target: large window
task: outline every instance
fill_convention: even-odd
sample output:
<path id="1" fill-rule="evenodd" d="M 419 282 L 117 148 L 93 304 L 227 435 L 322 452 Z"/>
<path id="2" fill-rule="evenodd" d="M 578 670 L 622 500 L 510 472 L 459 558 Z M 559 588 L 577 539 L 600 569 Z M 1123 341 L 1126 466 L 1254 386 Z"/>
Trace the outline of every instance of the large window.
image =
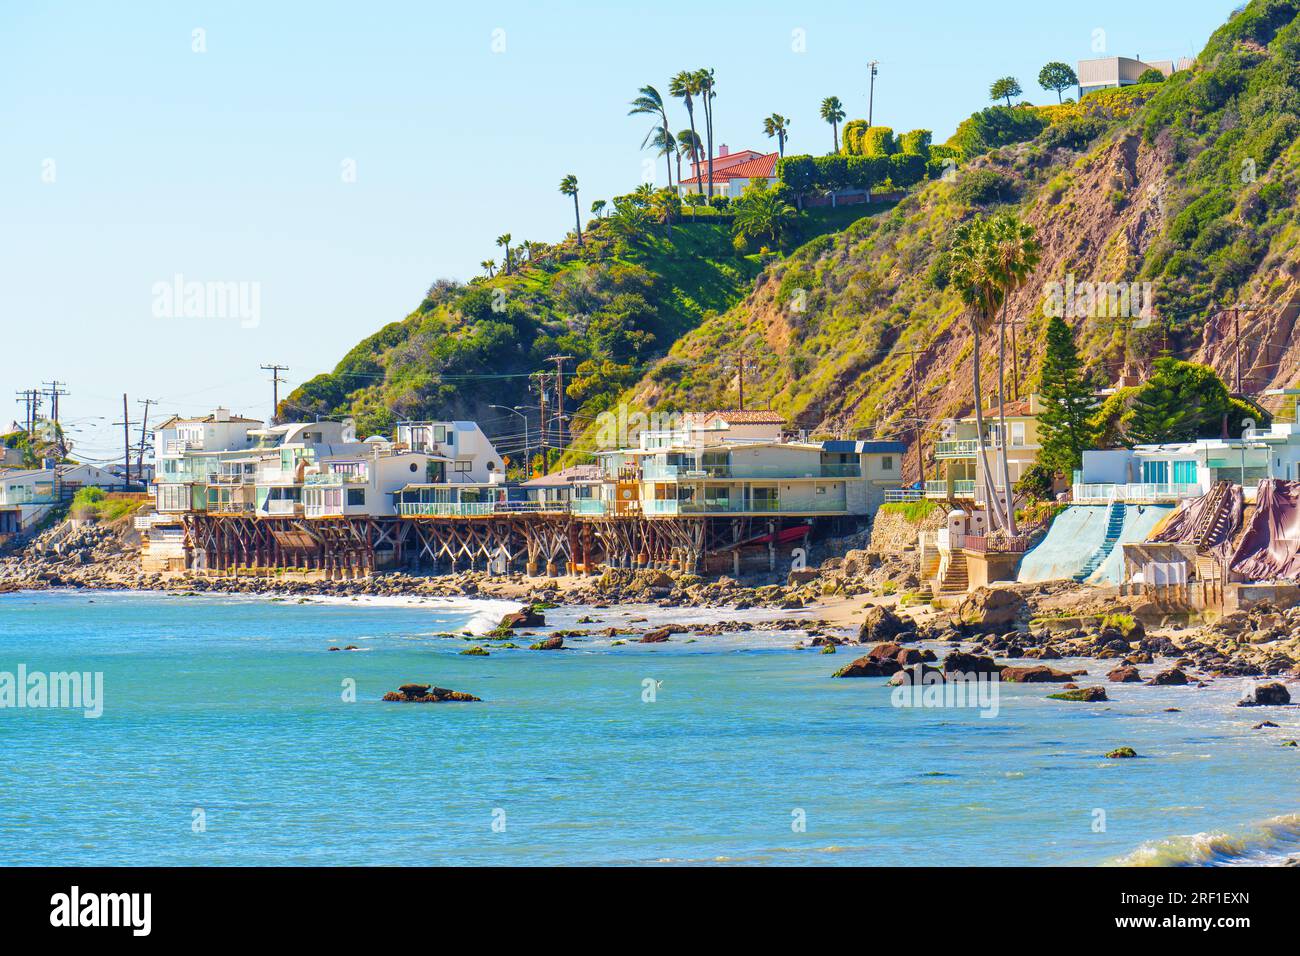
<path id="1" fill-rule="evenodd" d="M 1169 484 L 1169 463 L 1165 461 L 1143 461 L 1142 466 L 1142 478 L 1144 484 Z"/>
<path id="2" fill-rule="evenodd" d="M 364 506 L 366 503 L 366 493 L 364 488 L 349 488 L 347 491 L 347 504 L 350 506 Z"/>
<path id="3" fill-rule="evenodd" d="M 1197 465 L 1195 461 L 1177 461 L 1173 463 L 1173 482 L 1176 484 L 1186 484 L 1188 485 L 1197 483 Z"/>

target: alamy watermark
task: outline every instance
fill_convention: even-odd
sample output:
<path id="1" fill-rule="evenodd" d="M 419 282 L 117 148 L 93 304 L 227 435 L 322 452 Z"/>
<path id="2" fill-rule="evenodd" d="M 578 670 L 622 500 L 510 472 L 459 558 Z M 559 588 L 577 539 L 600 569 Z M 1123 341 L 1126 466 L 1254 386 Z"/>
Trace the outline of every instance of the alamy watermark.
<path id="1" fill-rule="evenodd" d="M 981 718 L 991 719 L 998 716 L 1000 709 L 1000 675 L 996 672 L 944 672 L 920 663 L 904 668 L 901 673 L 909 678 L 891 691 L 891 705 L 900 708 L 964 708 L 979 709 Z"/>
<path id="2" fill-rule="evenodd" d="M 1111 318 L 1133 319 L 1133 328 L 1143 328 L 1151 325 L 1155 315 L 1154 284 L 1148 281 L 1121 282 L 1109 281 L 1094 282 L 1090 281 L 1077 282 L 1073 273 L 1068 273 L 1064 282 L 1052 281 L 1044 286 L 1043 312 L 1046 317 L 1070 319 Z"/>
<path id="3" fill-rule="evenodd" d="M 178 272 L 170 281 L 155 282 L 151 288 L 153 317 L 163 319 L 208 319 L 237 320 L 242 328 L 257 328 L 260 324 L 261 283 L 256 281 L 211 281 L 188 280 Z"/>
<path id="4" fill-rule="evenodd" d="M 631 408 L 625 404 L 620 404 L 616 408 L 602 412 L 596 417 L 595 445 L 602 450 L 614 450 L 632 447 L 637 444 L 643 431 L 656 432 L 673 432 L 681 430 L 684 426 L 683 416 L 676 412 L 646 412 Z"/>
<path id="5" fill-rule="evenodd" d="M 0 671 L 0 709 L 78 709 L 83 711 L 83 717 L 94 720 L 103 714 L 104 694 L 103 687 L 104 677 L 102 672 L 53 672 L 29 671 L 26 664 L 19 664 L 16 672 Z"/>

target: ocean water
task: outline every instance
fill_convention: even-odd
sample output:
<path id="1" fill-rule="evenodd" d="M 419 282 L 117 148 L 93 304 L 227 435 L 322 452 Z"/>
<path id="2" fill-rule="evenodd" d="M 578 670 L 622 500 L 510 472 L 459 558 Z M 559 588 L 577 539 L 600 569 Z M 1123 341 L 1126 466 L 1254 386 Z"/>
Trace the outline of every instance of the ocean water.
<path id="1" fill-rule="evenodd" d="M 458 655 L 470 642 L 437 634 L 492 626 L 504 606 L 429 600 L 425 605 L 275 602 L 243 598 L 45 592 L 0 596 L 0 672 L 98 671 L 104 674 L 103 716 L 58 709 L 0 709 L 0 865 L 497 864 L 668 864 L 673 863 L 969 865 L 1148 863 L 1267 863 L 1300 851 L 1300 750 L 1280 745 L 1300 733 L 1297 709 L 1234 708 L 1248 682 L 1224 679 L 1205 689 L 1109 684 L 1110 704 L 1047 701 L 1048 685 L 1002 685 L 996 718 L 970 708 L 895 708 L 883 679 L 831 680 L 829 675 L 854 655 L 792 649 L 798 633 L 762 632 L 612 648 L 608 639 L 574 641 L 562 652 L 494 649 L 487 659 Z M 549 610 L 552 628 L 590 613 L 607 626 L 638 617 L 678 621 L 742 617 L 713 611 L 624 608 Z M 381 702 L 382 693 L 408 682 L 431 683 L 479 695 L 484 703 L 422 705 Z M 1109 761 L 1101 755 L 1122 744 L 1136 748 L 1139 759 Z M 1276 730 L 1251 731 L 1264 718 L 1283 725 Z M 355 682 L 356 701 L 344 701 L 345 682 Z M 1078 662 L 1101 675 L 1105 662 Z M 362 651 L 328 652 L 350 643 Z"/>

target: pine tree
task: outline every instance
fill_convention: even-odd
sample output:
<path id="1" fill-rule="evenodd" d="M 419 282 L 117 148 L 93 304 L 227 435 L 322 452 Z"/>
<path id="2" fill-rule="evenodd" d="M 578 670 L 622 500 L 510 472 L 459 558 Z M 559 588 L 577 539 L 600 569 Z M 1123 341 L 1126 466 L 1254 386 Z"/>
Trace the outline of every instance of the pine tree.
<path id="1" fill-rule="evenodd" d="M 1046 333 L 1045 353 L 1038 391 L 1045 405 L 1038 418 L 1041 447 L 1039 462 L 1068 475 L 1073 469 L 1081 467 L 1083 451 L 1094 446 L 1097 439 L 1097 432 L 1091 421 L 1093 399 L 1090 388 L 1083 375 L 1077 349 L 1070 330 L 1062 319 L 1054 317 L 1049 322 Z"/>
<path id="2" fill-rule="evenodd" d="M 1130 412 L 1123 426 L 1126 438 L 1130 444 L 1154 444 L 1185 441 L 1218 436 L 1233 410 L 1227 388 L 1210 367 L 1162 356 L 1154 362 L 1152 376 L 1136 392 Z"/>

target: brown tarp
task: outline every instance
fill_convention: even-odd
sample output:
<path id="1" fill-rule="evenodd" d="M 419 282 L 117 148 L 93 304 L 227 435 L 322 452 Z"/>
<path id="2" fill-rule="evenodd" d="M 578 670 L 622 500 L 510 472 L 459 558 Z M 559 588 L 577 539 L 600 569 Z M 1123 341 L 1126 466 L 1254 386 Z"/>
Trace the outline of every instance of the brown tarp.
<path id="1" fill-rule="evenodd" d="M 1259 482 L 1254 516 L 1231 560 L 1230 569 L 1250 581 L 1300 578 L 1300 482 L 1265 478 Z"/>
<path id="2" fill-rule="evenodd" d="M 1206 494 L 1184 502 L 1178 509 L 1149 540 L 1153 542 L 1189 544 L 1196 544 L 1195 530 L 1205 510 L 1209 507 L 1214 496 L 1214 488 Z M 1231 542 L 1241 525 L 1244 503 L 1243 490 L 1240 485 L 1232 484 L 1228 489 L 1226 497 L 1220 500 L 1219 507 L 1229 509 L 1229 520 L 1216 529 L 1216 533 L 1202 545 L 1204 552 L 1218 556 L 1222 560 L 1228 559 L 1231 549 Z"/>

